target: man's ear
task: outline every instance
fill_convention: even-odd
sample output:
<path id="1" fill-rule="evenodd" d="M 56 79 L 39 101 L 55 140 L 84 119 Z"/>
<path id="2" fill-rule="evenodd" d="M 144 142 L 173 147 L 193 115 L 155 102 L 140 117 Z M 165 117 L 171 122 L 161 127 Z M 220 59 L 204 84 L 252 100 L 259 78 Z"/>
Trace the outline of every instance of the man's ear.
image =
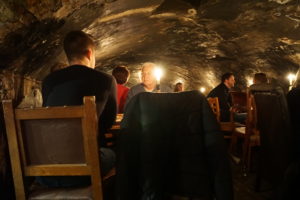
<path id="1" fill-rule="evenodd" d="M 86 54 L 86 56 L 90 61 L 93 53 L 91 48 L 88 48 Z"/>

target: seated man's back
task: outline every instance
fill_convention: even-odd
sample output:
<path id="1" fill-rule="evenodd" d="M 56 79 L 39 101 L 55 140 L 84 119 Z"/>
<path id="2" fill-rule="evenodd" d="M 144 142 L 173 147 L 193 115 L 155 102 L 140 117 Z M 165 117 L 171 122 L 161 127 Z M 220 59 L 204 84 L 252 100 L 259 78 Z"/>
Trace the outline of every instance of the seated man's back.
<path id="1" fill-rule="evenodd" d="M 46 77 L 42 84 L 43 106 L 53 106 L 76 105 L 82 105 L 84 96 L 96 96 L 96 102 L 100 104 L 100 105 L 105 105 L 99 121 L 101 122 L 100 127 L 101 131 L 105 131 L 105 129 L 109 128 L 113 123 L 115 118 L 116 106 L 116 96 L 115 92 L 116 88 L 115 83 L 113 79 L 110 75 L 92 69 L 82 65 L 73 65 L 63 69 L 55 72 Z"/>
<path id="2" fill-rule="evenodd" d="M 104 137 L 100 137 L 107 129 L 111 127 L 115 120 L 117 110 L 116 89 L 116 83 L 112 76 L 106 74 L 95 70 L 95 45 L 90 36 L 81 31 L 72 31 L 67 34 L 64 40 L 64 49 L 70 65 L 69 67 L 56 71 L 46 77 L 42 84 L 43 106 L 62 106 L 79 105 L 83 104 L 83 96 L 95 96 L 97 105 L 101 105 L 97 109 L 100 116 L 99 120 L 100 142 L 100 146 L 105 145 Z M 68 186 L 76 186 L 89 184 L 89 177 L 39 177 L 39 182 L 51 187 Z M 115 155 L 113 151 L 107 148 L 100 148 L 101 171 L 104 176 L 114 165 L 115 161 Z"/>

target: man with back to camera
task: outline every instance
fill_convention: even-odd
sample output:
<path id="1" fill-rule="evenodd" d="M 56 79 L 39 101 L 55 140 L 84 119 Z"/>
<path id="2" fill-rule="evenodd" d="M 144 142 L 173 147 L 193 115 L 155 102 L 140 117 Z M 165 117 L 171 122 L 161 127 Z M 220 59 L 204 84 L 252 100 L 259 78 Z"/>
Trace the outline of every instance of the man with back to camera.
<path id="1" fill-rule="evenodd" d="M 268 79 L 266 74 L 264 73 L 259 72 L 261 73 L 255 73 L 254 76 L 253 80 L 253 84 L 259 84 L 268 83 Z"/>
<path id="2" fill-rule="evenodd" d="M 64 40 L 64 50 L 69 62 L 69 66 L 63 69 L 53 72 L 44 79 L 42 84 L 43 106 L 83 105 L 83 96 L 96 96 L 96 104 L 103 105 L 102 109 L 103 111 L 98 110 L 101 115 L 99 117 L 100 146 L 105 145 L 103 134 L 111 127 L 115 120 L 117 110 L 116 89 L 116 83 L 113 77 L 105 73 L 94 70 L 95 66 L 95 45 L 91 37 L 82 31 L 71 31 L 66 36 Z M 39 177 L 38 180 L 41 183 L 51 187 L 89 185 L 90 181 L 89 177 Z M 105 175 L 108 171 L 114 167 L 115 161 L 115 154 L 111 149 L 105 148 L 100 148 L 100 157 L 102 174 Z"/>
<path id="3" fill-rule="evenodd" d="M 142 92 L 158 92 L 157 88 L 157 84 L 156 79 L 154 73 L 155 68 L 155 64 L 150 62 L 147 62 L 143 64 L 141 70 L 141 83 L 138 84 L 130 88 L 130 89 L 127 96 L 126 105 L 132 97 Z M 162 84 L 160 84 L 160 92 L 172 92 L 171 88 Z"/>

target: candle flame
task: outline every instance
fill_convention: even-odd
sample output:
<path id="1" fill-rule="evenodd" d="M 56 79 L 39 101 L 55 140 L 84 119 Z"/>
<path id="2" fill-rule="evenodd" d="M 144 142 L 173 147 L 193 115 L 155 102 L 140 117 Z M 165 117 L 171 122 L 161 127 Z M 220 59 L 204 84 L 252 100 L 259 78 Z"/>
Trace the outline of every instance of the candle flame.
<path id="1" fill-rule="evenodd" d="M 160 79 L 163 73 L 161 68 L 155 68 L 154 73 L 157 80 L 158 81 L 160 81 Z"/>
<path id="2" fill-rule="evenodd" d="M 248 86 L 253 85 L 254 81 L 253 83 L 253 79 L 248 79 L 247 82 Z"/>

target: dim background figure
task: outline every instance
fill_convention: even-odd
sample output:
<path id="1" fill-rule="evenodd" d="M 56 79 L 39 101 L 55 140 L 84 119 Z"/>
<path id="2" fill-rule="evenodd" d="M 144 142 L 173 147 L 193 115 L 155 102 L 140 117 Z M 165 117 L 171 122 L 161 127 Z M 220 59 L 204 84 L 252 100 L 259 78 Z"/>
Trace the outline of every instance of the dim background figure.
<path id="1" fill-rule="evenodd" d="M 183 83 L 179 82 L 177 83 L 176 83 L 174 88 L 174 92 L 180 92 L 184 91 L 184 88 Z"/>
<path id="2" fill-rule="evenodd" d="M 117 84 L 117 99 L 118 109 L 118 113 L 123 113 L 124 111 L 124 107 L 127 97 L 129 89 L 129 88 L 125 86 L 130 76 L 130 73 L 126 66 L 118 66 L 113 69 L 112 74 L 116 80 Z"/>

